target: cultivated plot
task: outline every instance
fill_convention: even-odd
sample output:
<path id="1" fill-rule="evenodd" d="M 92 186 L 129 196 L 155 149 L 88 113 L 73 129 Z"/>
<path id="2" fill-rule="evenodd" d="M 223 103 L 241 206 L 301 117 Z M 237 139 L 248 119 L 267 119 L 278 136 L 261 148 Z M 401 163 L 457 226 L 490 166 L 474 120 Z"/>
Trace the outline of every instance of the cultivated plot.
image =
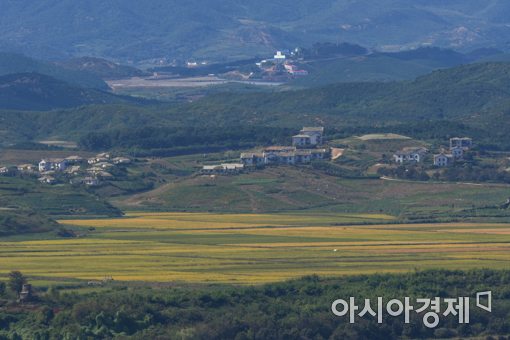
<path id="1" fill-rule="evenodd" d="M 510 224 L 480 223 L 395 224 L 393 218 L 387 215 L 339 214 L 218 214 L 196 213 L 130 213 L 126 218 L 61 221 L 80 231 L 81 237 L 69 239 L 37 240 L 5 240 L 0 242 L 0 274 L 4 275 L 11 270 L 17 270 L 43 281 L 79 279 L 90 280 L 111 276 L 116 280 L 162 282 L 226 282 L 242 284 L 254 284 L 283 280 L 310 274 L 330 276 L 385 272 L 399 272 L 433 268 L 459 269 L 480 268 L 507 268 L 510 257 Z"/>

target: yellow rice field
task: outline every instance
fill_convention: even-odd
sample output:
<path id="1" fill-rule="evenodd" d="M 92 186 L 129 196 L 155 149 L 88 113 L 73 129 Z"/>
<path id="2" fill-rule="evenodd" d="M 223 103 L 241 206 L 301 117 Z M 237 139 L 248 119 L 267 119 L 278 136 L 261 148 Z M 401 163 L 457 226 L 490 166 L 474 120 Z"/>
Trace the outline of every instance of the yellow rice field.
<path id="1" fill-rule="evenodd" d="M 163 282 L 224 282 L 242 284 L 256 284 L 315 274 L 330 276 L 382 272 L 398 272 L 434 268 L 458 269 L 481 268 L 509 268 L 510 258 L 510 224 L 455 223 L 451 224 L 386 224 L 394 219 L 389 215 L 365 215 L 245 214 L 167 213 L 130 213 L 125 218 L 88 220 L 67 220 L 60 223 L 77 228 L 82 236 L 77 238 L 40 240 L 0 239 L 0 276 L 16 269 L 41 281 L 78 279 L 91 280 L 112 276 L 115 280 Z M 355 225 L 362 222 L 371 224 Z"/>

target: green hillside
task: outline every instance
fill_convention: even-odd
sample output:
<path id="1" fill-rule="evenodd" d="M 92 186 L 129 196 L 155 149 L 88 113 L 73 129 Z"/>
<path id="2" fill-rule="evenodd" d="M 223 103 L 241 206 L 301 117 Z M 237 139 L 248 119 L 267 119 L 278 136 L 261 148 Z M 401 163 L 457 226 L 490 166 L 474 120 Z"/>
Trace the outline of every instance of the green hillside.
<path id="1" fill-rule="evenodd" d="M 481 142 L 500 148 L 510 147 L 510 138 L 508 134 L 510 63 L 478 63 L 433 72 L 412 81 L 386 82 L 344 83 L 303 90 L 266 93 L 225 93 L 215 94 L 192 103 L 143 105 L 139 106 L 126 104 L 98 105 L 47 112 L 33 112 L 3 111 L 1 116 L 6 130 L 1 134 L 6 136 L 4 142 L 13 142 L 13 134 L 20 140 L 48 138 L 79 140 L 86 137 L 83 144 L 99 148 L 127 148 L 141 150 L 187 146 L 206 147 L 215 145 L 232 146 L 229 141 L 242 141 L 246 145 L 271 143 L 289 135 L 288 130 L 270 131 L 268 127 L 294 130 L 304 125 L 318 124 L 325 125 L 331 133 L 349 134 L 391 131 L 424 139 L 439 138 L 443 139 L 452 134 L 470 134 Z"/>
<path id="2" fill-rule="evenodd" d="M 135 104 L 139 101 L 133 98 L 117 96 L 101 90 L 81 88 L 49 76 L 36 73 L 19 73 L 0 76 L 0 108 L 10 110 L 38 110 L 40 111 L 94 104 L 127 103 L 131 103 Z"/>
<path id="3" fill-rule="evenodd" d="M 365 55 L 346 56 L 334 58 L 325 55 L 322 59 L 320 53 L 309 61 L 305 60 L 302 66 L 310 72 L 308 76 L 298 78 L 290 83 L 291 86 L 305 87 L 320 86 L 337 83 L 350 82 L 385 81 L 410 80 L 438 69 L 448 68 L 491 58 L 502 58 L 505 54 L 492 50 L 485 50 L 470 54 L 464 54 L 451 50 L 434 47 L 426 47 L 404 52 L 390 53 L 384 53 L 378 52 Z"/>
<path id="4" fill-rule="evenodd" d="M 55 221 L 31 210 L 27 209 L 2 209 L 0 212 L 0 237 L 17 234 L 36 233 L 51 231 L 56 229 L 58 225 Z"/>
<path id="5" fill-rule="evenodd" d="M 77 69 L 67 69 L 51 62 L 46 62 L 34 59 L 20 54 L 0 52 L 0 76 L 9 74 L 20 73 L 37 73 L 47 75 L 74 85 L 77 86 L 87 88 L 94 88 L 104 90 L 108 90 L 108 85 L 99 77 L 89 72 Z"/>
<path id="6" fill-rule="evenodd" d="M 121 212 L 103 200 L 90 193 L 84 189 L 66 184 L 53 185 L 39 184 L 36 178 L 28 178 L 8 177 L 2 176 L 0 179 L 0 206 L 7 209 L 12 209 L 4 211 L 19 211 L 32 210 L 39 214 L 46 216 L 62 217 L 69 216 L 120 216 Z"/>
<path id="7" fill-rule="evenodd" d="M 221 96 L 212 96 L 189 106 L 194 110 L 208 106 L 210 111 L 233 112 L 238 112 L 307 113 L 334 115 L 370 115 L 370 118 L 387 121 L 392 119 L 421 118 L 436 118 L 440 116 L 448 118 L 493 107 L 505 101 L 508 91 L 510 63 L 478 63 L 434 72 L 411 81 L 382 83 L 384 82 L 348 83 L 336 84 L 328 86 L 291 92 L 282 92 L 270 94 L 249 94 Z"/>
<path id="8" fill-rule="evenodd" d="M 475 186 L 450 183 L 399 182 L 365 177 L 356 178 L 356 171 L 348 171 L 355 159 L 354 156 L 340 163 L 316 164 L 311 166 L 289 166 L 269 167 L 263 170 L 248 172 L 238 176 L 218 176 L 214 178 L 207 176 L 192 176 L 166 184 L 151 191 L 115 200 L 114 204 L 126 210 L 171 211 L 238 213 L 259 213 L 293 211 L 349 213 L 382 213 L 406 219 L 422 220 L 438 220 L 465 217 L 473 215 L 473 207 L 495 207 L 505 201 L 508 195 L 508 187 Z M 510 213 L 495 208 L 479 213 L 488 219 L 493 217 L 508 218 Z M 457 197 L 464 197 L 453 209 L 449 203 Z M 332 173 L 337 175 L 328 174 L 327 170 Z"/>
<path id="9" fill-rule="evenodd" d="M 63 62 L 59 62 L 58 65 L 66 69 L 70 70 L 86 72 L 102 79 L 112 79 L 134 77 L 148 75 L 148 73 L 134 67 L 118 64 L 104 59 L 91 57 L 81 57 L 79 58 L 74 58 Z"/>

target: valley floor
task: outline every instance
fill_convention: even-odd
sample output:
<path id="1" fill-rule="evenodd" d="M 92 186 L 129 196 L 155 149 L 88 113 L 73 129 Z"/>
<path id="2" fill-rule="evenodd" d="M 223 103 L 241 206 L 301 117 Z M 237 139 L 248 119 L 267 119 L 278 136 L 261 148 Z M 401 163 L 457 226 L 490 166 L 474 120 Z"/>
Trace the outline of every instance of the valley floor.
<path id="1" fill-rule="evenodd" d="M 1 276 L 12 270 L 19 270 L 32 278 L 35 283 L 74 282 L 79 284 L 80 280 L 99 280 L 109 276 L 118 281 L 257 284 L 284 280 L 310 274 L 329 276 L 392 272 L 406 272 L 418 269 L 468 269 L 481 268 L 506 269 L 510 258 L 510 223 L 460 223 L 400 224 L 393 216 L 370 214 L 301 213 L 283 214 L 222 214 L 200 213 L 129 213 L 126 217 L 110 219 L 66 220 L 60 222 L 79 233 L 79 237 L 66 239 L 28 240 L 19 237 L 3 239 L 0 243 Z"/>

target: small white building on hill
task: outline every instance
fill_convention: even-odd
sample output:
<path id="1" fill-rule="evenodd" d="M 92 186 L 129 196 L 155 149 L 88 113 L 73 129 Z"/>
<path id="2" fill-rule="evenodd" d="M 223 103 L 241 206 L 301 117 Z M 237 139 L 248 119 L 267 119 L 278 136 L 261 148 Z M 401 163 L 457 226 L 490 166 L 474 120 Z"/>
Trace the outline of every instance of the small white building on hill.
<path id="1" fill-rule="evenodd" d="M 424 156 L 427 154 L 428 150 L 420 147 L 421 148 L 405 148 L 400 151 L 396 152 L 393 156 L 395 162 L 400 164 L 409 163 L 418 163 L 422 161 L 423 161 Z"/>
<path id="2" fill-rule="evenodd" d="M 64 159 L 50 159 L 46 160 L 44 159 L 39 162 L 38 166 L 39 172 L 43 172 L 52 170 L 55 171 L 64 171 L 67 167 L 67 161 Z"/>
<path id="3" fill-rule="evenodd" d="M 457 147 L 464 148 L 462 149 L 467 150 L 473 147 L 473 142 L 471 138 L 467 137 L 455 137 L 450 139 L 450 149 Z"/>
<path id="4" fill-rule="evenodd" d="M 303 127 L 300 132 L 299 135 L 306 135 L 310 137 L 310 145 L 314 146 L 321 145 L 323 142 L 324 127 Z"/>
<path id="5" fill-rule="evenodd" d="M 454 160 L 454 156 L 452 154 L 440 153 L 441 154 L 434 155 L 434 165 L 440 167 L 446 167 L 452 164 Z"/>

